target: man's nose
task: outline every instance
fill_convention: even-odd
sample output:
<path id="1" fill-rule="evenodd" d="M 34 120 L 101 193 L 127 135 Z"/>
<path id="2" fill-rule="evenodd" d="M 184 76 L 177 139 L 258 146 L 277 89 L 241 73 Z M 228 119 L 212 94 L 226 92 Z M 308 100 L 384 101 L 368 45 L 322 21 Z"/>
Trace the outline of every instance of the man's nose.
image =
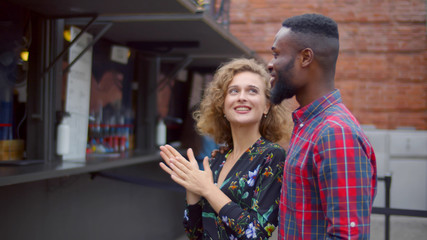
<path id="1" fill-rule="evenodd" d="M 274 59 L 270 60 L 270 61 L 267 66 L 267 68 L 270 74 L 273 70 L 273 63 L 272 65 L 273 60 Z"/>

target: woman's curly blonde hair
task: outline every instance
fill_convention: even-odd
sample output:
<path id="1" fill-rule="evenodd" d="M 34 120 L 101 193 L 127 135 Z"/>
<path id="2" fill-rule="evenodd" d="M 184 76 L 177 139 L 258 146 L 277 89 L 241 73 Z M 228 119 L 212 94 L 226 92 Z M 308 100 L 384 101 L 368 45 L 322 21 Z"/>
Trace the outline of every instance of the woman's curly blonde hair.
<path id="1" fill-rule="evenodd" d="M 264 80 L 265 86 L 265 95 L 268 102 L 270 98 L 270 91 L 271 87 L 269 82 L 270 76 L 264 65 L 253 59 L 238 58 L 240 59 L 234 59 L 222 65 L 216 72 L 212 81 L 207 88 L 203 98 L 200 104 L 200 108 L 194 112 L 193 116 L 197 124 L 197 130 L 202 134 L 211 136 L 217 143 L 226 145 L 232 147 L 233 143 L 230 125 L 228 121 L 224 116 L 224 102 L 228 87 L 235 75 L 244 72 L 249 72 L 257 74 Z M 270 109 L 266 117 L 262 118 L 259 129 L 261 136 L 272 142 L 276 142 L 284 138 L 289 138 L 289 125 L 290 113 L 283 104 L 278 105 L 271 105 Z"/>

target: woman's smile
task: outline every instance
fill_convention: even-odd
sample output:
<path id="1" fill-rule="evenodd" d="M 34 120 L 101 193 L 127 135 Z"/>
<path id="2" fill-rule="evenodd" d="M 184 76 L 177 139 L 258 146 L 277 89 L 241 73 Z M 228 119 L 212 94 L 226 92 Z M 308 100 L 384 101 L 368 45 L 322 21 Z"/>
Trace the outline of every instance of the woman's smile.
<path id="1" fill-rule="evenodd" d="M 265 84 L 262 78 L 257 74 L 250 72 L 242 72 L 235 75 L 228 88 L 224 103 L 224 113 L 228 121 L 232 124 L 260 124 L 262 117 L 262 115 L 268 113 L 269 106 L 267 98 L 265 94 Z"/>

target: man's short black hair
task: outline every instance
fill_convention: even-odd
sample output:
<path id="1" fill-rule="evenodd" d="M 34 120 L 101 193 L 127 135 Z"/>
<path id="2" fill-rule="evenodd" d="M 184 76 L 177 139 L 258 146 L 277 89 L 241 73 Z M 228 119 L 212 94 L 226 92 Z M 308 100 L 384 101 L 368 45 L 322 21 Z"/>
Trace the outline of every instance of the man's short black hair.
<path id="1" fill-rule="evenodd" d="M 283 27 L 291 28 L 291 31 L 298 33 L 318 34 L 323 36 L 328 37 L 339 39 L 338 29 L 337 24 L 335 21 L 328 17 L 324 16 L 320 14 L 305 14 L 296 16 L 286 19 L 282 24 Z"/>

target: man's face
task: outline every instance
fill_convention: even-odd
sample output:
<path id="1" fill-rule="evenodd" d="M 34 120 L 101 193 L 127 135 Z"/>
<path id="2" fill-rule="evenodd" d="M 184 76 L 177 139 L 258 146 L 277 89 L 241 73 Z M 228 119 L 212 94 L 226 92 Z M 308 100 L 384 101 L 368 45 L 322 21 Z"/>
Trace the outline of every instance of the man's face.
<path id="1" fill-rule="evenodd" d="M 295 83 L 295 63 L 296 53 L 291 43 L 290 34 L 290 29 L 282 27 L 276 35 L 276 37 L 272 47 L 273 58 L 268 65 L 268 68 L 272 77 L 271 80 L 272 89 L 271 92 L 271 102 L 276 105 L 281 103 L 284 99 L 288 99 L 293 97 L 296 93 L 297 87 Z"/>

